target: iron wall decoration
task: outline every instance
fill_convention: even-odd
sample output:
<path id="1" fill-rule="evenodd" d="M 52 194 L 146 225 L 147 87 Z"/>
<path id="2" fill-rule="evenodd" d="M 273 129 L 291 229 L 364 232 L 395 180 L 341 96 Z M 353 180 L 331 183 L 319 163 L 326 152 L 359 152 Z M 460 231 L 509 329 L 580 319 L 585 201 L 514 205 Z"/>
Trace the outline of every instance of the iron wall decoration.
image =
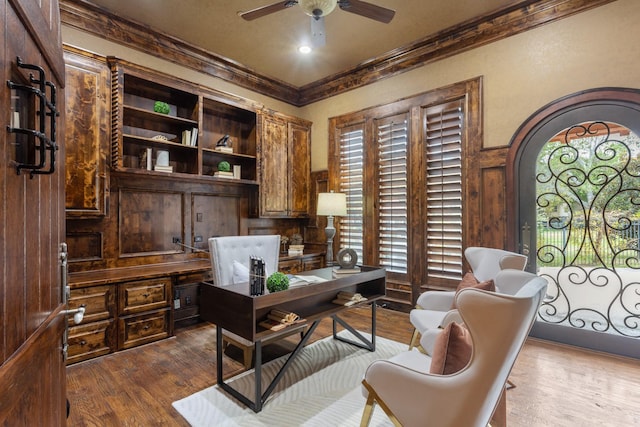
<path id="1" fill-rule="evenodd" d="M 35 96 L 35 105 L 37 109 L 35 113 L 37 125 L 36 129 L 29 128 L 30 117 L 22 117 L 22 111 L 11 111 L 18 116 L 11 118 L 11 124 L 7 126 L 8 132 L 33 138 L 28 148 L 29 152 L 33 151 L 33 155 L 28 155 L 15 160 L 15 165 L 18 176 L 23 169 L 30 171 L 31 179 L 36 174 L 52 174 L 55 170 L 55 153 L 58 148 L 56 144 L 56 119 L 59 115 L 56 105 L 56 86 L 51 82 L 46 80 L 44 69 L 40 66 L 24 63 L 21 58 L 17 56 L 16 63 L 18 68 L 36 71 L 39 77 L 35 77 L 33 73 L 29 73 L 29 84 L 22 84 L 8 80 L 7 84 L 9 88 L 28 97 Z M 46 135 L 47 125 L 47 117 L 49 121 L 50 136 Z M 47 87 L 49 91 L 49 100 L 47 96 Z M 49 161 L 47 166 L 47 152 Z"/>
<path id="2" fill-rule="evenodd" d="M 536 174 L 537 198 L 537 264 L 540 274 L 549 281 L 549 299 L 543 302 L 539 314 L 543 321 L 636 338 L 640 337 L 640 151 L 636 135 L 630 142 L 611 134 L 611 127 L 616 124 L 597 121 L 576 125 L 567 130 L 562 140 L 547 143 L 548 149 L 541 151 Z"/>

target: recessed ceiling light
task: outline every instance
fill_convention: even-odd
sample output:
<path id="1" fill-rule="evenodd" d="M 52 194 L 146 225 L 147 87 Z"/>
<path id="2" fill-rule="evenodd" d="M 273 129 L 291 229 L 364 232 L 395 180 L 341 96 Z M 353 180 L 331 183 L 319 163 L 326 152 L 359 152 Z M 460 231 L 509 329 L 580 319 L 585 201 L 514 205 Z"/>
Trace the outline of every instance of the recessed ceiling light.
<path id="1" fill-rule="evenodd" d="M 312 51 L 311 47 L 307 45 L 303 45 L 298 48 L 298 51 L 303 54 L 308 54 Z"/>

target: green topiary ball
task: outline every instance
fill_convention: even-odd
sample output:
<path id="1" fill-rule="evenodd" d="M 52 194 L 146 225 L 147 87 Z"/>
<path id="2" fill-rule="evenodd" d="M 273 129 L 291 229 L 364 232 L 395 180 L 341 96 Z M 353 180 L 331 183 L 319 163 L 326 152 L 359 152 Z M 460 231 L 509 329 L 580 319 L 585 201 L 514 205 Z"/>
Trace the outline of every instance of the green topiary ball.
<path id="1" fill-rule="evenodd" d="M 222 162 L 218 163 L 218 170 L 222 172 L 230 172 L 231 168 L 229 162 L 225 161 L 220 161 Z"/>
<path id="2" fill-rule="evenodd" d="M 160 101 L 156 101 L 154 104 L 154 112 L 165 114 L 167 114 L 170 112 L 170 108 L 168 104 L 165 102 Z"/>
<path id="3" fill-rule="evenodd" d="M 289 277 L 285 274 L 281 272 L 275 272 L 267 278 L 267 282 L 266 284 L 268 289 L 270 293 L 281 291 L 288 289 L 289 285 Z"/>

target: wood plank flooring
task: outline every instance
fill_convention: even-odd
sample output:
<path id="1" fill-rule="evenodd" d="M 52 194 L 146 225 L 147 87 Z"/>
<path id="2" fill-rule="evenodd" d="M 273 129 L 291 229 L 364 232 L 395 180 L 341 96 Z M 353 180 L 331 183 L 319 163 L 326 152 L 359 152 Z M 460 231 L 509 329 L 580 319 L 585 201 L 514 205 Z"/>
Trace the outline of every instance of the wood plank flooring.
<path id="1" fill-rule="evenodd" d="M 215 328 L 206 322 L 175 331 L 177 335 L 170 339 L 73 365 L 67 368 L 67 394 L 72 406 L 68 426 L 189 426 L 171 406 L 172 402 L 215 384 Z M 531 339 L 526 342 L 510 377 L 517 387 L 508 391 L 508 423 L 509 427 L 554 426 L 629 426 L 640 425 L 640 361 L 610 356 L 566 346 Z M 412 332 L 407 313 L 378 309 L 377 335 L 408 343 Z M 370 331 L 369 309 L 359 308 L 347 311 L 344 317 L 359 330 Z M 225 376 L 231 376 L 243 370 L 239 353 L 231 354 L 225 358 Z M 293 337 L 281 345 L 267 346 L 265 357 L 276 357 L 294 347 Z M 331 322 L 325 319 L 311 339 L 316 340 L 331 334 Z"/>

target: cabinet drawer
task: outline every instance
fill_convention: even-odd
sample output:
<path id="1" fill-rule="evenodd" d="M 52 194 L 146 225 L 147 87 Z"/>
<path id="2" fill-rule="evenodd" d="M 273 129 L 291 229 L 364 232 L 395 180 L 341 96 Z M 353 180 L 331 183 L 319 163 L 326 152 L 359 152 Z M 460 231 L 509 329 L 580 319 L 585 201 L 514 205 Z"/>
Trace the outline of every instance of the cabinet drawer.
<path id="1" fill-rule="evenodd" d="M 106 319 L 113 318 L 115 313 L 115 285 L 103 285 L 76 289 L 72 289 L 68 303 L 70 309 L 76 308 L 85 304 L 85 313 L 83 323 L 84 324 Z M 68 320 L 71 326 L 75 324 L 71 315 Z"/>
<path id="2" fill-rule="evenodd" d="M 171 282 L 170 278 L 159 278 L 155 279 L 145 280 L 123 283 L 119 284 L 119 314 L 129 314 L 152 310 L 170 306 L 171 286 Z"/>
<path id="3" fill-rule="evenodd" d="M 155 312 L 138 315 L 122 317 L 118 319 L 119 325 L 119 349 L 126 349 L 164 338 L 170 337 L 170 308 L 155 311 Z"/>
<path id="4" fill-rule="evenodd" d="M 69 329 L 68 346 L 68 353 L 67 364 L 70 364 L 107 354 L 115 350 L 114 329 L 114 320 L 105 320 L 72 327 Z"/>
<path id="5" fill-rule="evenodd" d="M 293 260 L 288 260 L 280 261 L 278 265 L 278 270 L 283 273 L 286 274 L 294 274 L 300 272 L 300 263 L 299 259 L 291 259 Z"/>

